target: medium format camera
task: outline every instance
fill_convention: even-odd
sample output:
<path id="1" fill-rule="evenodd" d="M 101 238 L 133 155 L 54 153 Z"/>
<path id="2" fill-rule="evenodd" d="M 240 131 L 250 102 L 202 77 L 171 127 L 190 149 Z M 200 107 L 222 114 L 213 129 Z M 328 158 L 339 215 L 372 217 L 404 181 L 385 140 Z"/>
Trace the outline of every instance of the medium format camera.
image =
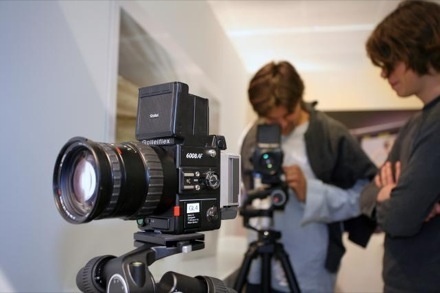
<path id="1" fill-rule="evenodd" d="M 282 167 L 284 154 L 281 148 L 281 130 L 279 125 L 275 124 L 261 124 L 257 126 L 257 143 L 252 158 L 252 162 L 254 169 L 254 173 L 261 175 L 261 180 L 263 184 L 268 184 L 272 185 L 281 183 L 281 175 L 283 174 Z"/>
<path id="2" fill-rule="evenodd" d="M 243 227 L 257 232 L 257 238 L 249 244 L 249 246 L 236 277 L 233 288 L 238 292 L 242 292 L 248 282 L 248 275 L 251 270 L 251 265 L 253 261 L 259 259 L 261 262 L 260 271 L 260 281 L 259 288 L 261 292 L 271 292 L 271 278 L 270 271 L 273 264 L 272 259 L 277 259 L 280 263 L 286 282 L 289 286 L 290 292 L 300 292 L 299 286 L 288 255 L 285 251 L 282 243 L 278 242 L 281 238 L 281 232 L 273 229 L 273 218 L 275 211 L 283 211 L 288 200 L 289 189 L 288 185 L 284 182 L 284 173 L 282 167 L 284 156 L 281 146 L 281 127 L 277 124 L 257 124 L 255 146 L 250 160 L 253 166 L 253 189 L 247 191 L 246 196 L 240 208 L 240 214 L 243 218 Z M 250 220 L 253 218 L 262 218 L 252 221 Z"/>
<path id="3" fill-rule="evenodd" d="M 271 203 L 273 209 L 283 209 L 287 201 L 287 188 L 284 180 L 284 176 L 282 167 L 284 155 L 281 146 L 281 127 L 277 124 L 260 124 L 257 126 L 256 141 L 256 145 L 251 159 L 253 166 L 254 178 L 258 179 L 262 185 L 266 187 L 264 193 L 259 190 L 249 193 L 252 195 L 258 195 L 257 198 L 265 195 L 266 194 L 270 194 Z M 253 200 L 253 196 L 249 196 L 246 203 Z"/>
<path id="4" fill-rule="evenodd" d="M 169 234 L 181 234 L 218 229 L 222 219 L 232 219 L 237 215 L 240 191 L 240 156 L 226 153 L 226 139 L 222 136 L 209 134 L 209 108 L 207 99 L 189 94 L 187 85 L 180 82 L 172 82 L 139 89 L 139 96 L 136 129 L 136 141 L 120 143 L 98 143 L 82 137 L 76 137 L 69 140 L 60 151 L 54 169 L 53 188 L 56 205 L 61 215 L 69 222 L 79 224 L 97 219 L 118 218 L 137 221 L 139 229 L 146 231 L 158 231 Z"/>

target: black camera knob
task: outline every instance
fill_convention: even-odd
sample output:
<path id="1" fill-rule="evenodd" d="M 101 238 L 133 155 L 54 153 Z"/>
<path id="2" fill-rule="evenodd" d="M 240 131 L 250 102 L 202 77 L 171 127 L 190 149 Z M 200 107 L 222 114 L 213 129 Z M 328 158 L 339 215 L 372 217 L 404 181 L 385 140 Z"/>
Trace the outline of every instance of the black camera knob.
<path id="1" fill-rule="evenodd" d="M 87 264 L 77 273 L 76 280 L 77 287 L 84 293 L 105 292 L 106 288 L 106 282 L 104 270 L 105 265 L 111 260 L 115 258 L 115 256 L 109 255 L 105 255 L 96 257 L 87 262 Z"/>
<path id="2" fill-rule="evenodd" d="M 207 220 L 210 222 L 218 220 L 219 216 L 218 208 L 215 206 L 213 206 L 209 208 L 206 213 Z"/>
<path id="3" fill-rule="evenodd" d="M 281 189 L 275 189 L 271 194 L 271 199 L 272 205 L 276 208 L 282 208 L 287 202 L 287 194 Z"/>
<path id="4" fill-rule="evenodd" d="M 220 187 L 220 180 L 218 174 L 217 174 L 214 172 L 207 172 L 205 176 L 205 182 L 208 187 L 212 189 L 216 189 Z"/>

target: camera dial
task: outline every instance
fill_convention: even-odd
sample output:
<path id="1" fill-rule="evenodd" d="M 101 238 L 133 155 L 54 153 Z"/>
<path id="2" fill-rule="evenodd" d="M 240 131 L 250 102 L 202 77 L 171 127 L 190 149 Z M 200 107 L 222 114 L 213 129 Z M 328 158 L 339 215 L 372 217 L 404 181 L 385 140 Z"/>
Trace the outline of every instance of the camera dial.
<path id="1" fill-rule="evenodd" d="M 218 209 L 216 206 L 212 206 L 212 207 L 208 209 L 208 210 L 206 215 L 209 222 L 218 220 L 219 216 Z"/>
<path id="2" fill-rule="evenodd" d="M 220 184 L 219 175 L 214 172 L 207 172 L 205 176 L 205 181 L 206 185 L 212 189 L 216 189 L 219 188 Z"/>

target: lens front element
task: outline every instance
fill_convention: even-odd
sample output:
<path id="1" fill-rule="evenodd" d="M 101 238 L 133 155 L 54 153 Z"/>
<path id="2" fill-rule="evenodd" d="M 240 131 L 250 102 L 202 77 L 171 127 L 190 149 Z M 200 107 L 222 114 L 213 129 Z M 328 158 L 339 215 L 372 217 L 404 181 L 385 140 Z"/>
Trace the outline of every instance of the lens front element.
<path id="1" fill-rule="evenodd" d="M 76 200 L 75 204 L 79 211 L 81 211 L 85 214 L 87 214 L 93 206 L 94 201 L 95 199 L 93 195 L 95 194 L 97 183 L 97 176 L 93 162 L 93 156 L 87 152 L 83 152 L 78 158 L 73 167 L 74 168 L 72 182 L 72 190 L 74 197 Z"/>

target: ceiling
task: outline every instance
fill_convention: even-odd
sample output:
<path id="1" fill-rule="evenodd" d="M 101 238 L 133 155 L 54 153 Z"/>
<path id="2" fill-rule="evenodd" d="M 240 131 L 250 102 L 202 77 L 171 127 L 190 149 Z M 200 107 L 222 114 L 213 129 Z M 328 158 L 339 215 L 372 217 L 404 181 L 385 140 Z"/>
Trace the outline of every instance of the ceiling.
<path id="1" fill-rule="evenodd" d="M 347 0 L 343 1 L 321 0 L 249 1 L 224 1 L 216 0 L 208 2 L 222 27 L 240 56 L 248 72 L 252 74 L 266 63 L 272 60 L 288 60 L 297 67 L 300 72 L 329 71 L 340 69 L 366 66 L 371 67 L 370 61 L 366 57 L 364 44 L 375 25 L 386 15 L 396 7 L 399 1 L 387 0 Z"/>

